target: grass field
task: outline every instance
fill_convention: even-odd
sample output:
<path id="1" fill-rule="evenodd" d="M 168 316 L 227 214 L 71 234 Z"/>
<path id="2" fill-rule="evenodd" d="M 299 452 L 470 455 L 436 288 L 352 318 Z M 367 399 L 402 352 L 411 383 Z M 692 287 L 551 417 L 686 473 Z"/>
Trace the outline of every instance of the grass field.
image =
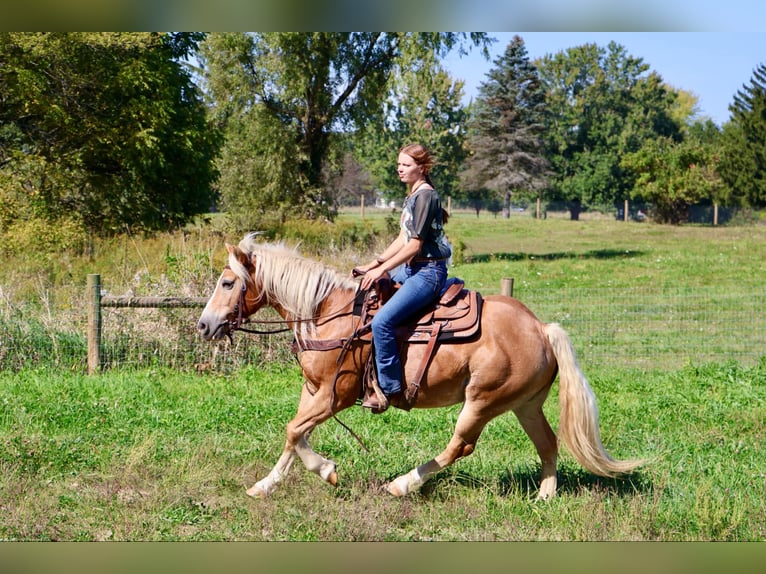
<path id="1" fill-rule="evenodd" d="M 339 415 L 366 441 L 369 454 L 333 420 L 324 424 L 311 436 L 315 449 L 338 462 L 340 485 L 334 489 L 296 463 L 284 486 L 267 500 L 249 500 L 243 490 L 269 471 L 283 446 L 283 428 L 296 406 L 301 380 L 296 368 L 249 369 L 231 377 L 190 375 L 171 371 L 113 372 L 96 377 L 48 372 L 25 372 L 16 376 L 0 375 L 0 513 L 0 538 L 7 540 L 320 540 L 343 541 L 468 540 L 763 540 L 766 536 L 765 467 L 766 363 L 756 368 L 716 365 L 688 368 L 669 375 L 623 371 L 591 374 L 591 382 L 600 401 L 603 439 L 615 457 L 648 456 L 652 461 L 634 476 L 617 480 L 597 478 L 584 471 L 564 451 L 559 465 L 559 497 L 543 504 L 532 501 L 538 485 L 539 464 L 531 444 L 511 414 L 490 423 L 474 454 L 437 476 L 418 494 L 397 500 L 381 489 L 384 483 L 440 452 L 450 435 L 458 410 L 392 411 L 376 417 L 356 407 Z M 556 428 L 556 399 L 548 401 L 547 414 Z"/>
<path id="2" fill-rule="evenodd" d="M 599 400 L 603 441 L 615 457 L 648 457 L 651 461 L 635 475 L 619 480 L 599 479 L 582 470 L 564 450 L 559 465 L 559 497 L 546 503 L 534 503 L 540 466 L 532 445 L 511 414 L 489 424 L 474 454 L 437 476 L 418 494 L 397 500 L 383 492 L 385 482 L 432 457 L 447 444 L 458 409 L 368 414 L 357 408 L 341 413 L 341 419 L 365 439 L 369 454 L 335 421 L 328 421 L 311 435 L 314 449 L 338 462 L 339 486 L 334 489 L 296 463 L 285 484 L 268 500 L 249 500 L 243 489 L 268 473 L 282 450 L 285 424 L 295 411 L 301 380 L 295 363 L 266 354 L 246 368 L 202 373 L 158 367 L 114 368 L 88 378 L 80 369 L 33 366 L 0 372 L 0 540 L 244 540 L 255 541 L 312 540 L 356 541 L 405 540 L 760 540 L 766 540 L 766 436 L 766 360 L 703 362 L 680 357 L 676 368 L 634 368 L 620 364 L 582 363 Z M 450 271 L 486 294 L 500 291 L 500 277 L 514 277 L 515 293 L 546 320 L 560 320 L 539 296 L 609 288 L 702 289 L 704 293 L 761 293 L 766 264 L 766 226 L 672 227 L 618 222 L 605 218 L 574 222 L 555 217 L 540 222 L 522 214 L 507 221 L 457 212 L 449 222 L 449 234 L 462 259 Z M 223 264 L 223 236 L 161 236 L 146 240 L 131 238 L 100 244 L 92 261 L 62 255 L 56 260 L 8 259 L 0 263 L 5 278 L 0 295 L 6 317 L 36 318 L 42 329 L 55 329 L 76 319 L 86 272 L 100 272 L 111 293 L 204 295 Z M 317 256 L 343 270 L 369 255 L 331 248 Z M 605 302 L 583 297 L 574 301 L 595 316 Z M 558 418 L 555 386 L 545 410 L 555 429 Z M 634 322 L 643 322 L 650 312 L 646 305 L 635 307 Z M 383 225 L 383 214 L 368 214 L 368 225 Z M 763 325 L 761 312 L 750 312 L 755 318 L 751 330 Z M 699 309 L 718 304 L 717 300 L 697 299 Z M 0 354 L 8 354 L 11 341 L 3 341 Z M 685 345 L 710 342 L 701 336 Z"/>

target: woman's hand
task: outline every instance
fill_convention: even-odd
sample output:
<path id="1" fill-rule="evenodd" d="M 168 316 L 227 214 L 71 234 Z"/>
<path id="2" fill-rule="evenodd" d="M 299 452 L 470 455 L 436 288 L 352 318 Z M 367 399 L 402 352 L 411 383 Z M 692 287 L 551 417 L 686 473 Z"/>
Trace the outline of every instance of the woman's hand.
<path id="1" fill-rule="evenodd" d="M 363 290 L 371 289 L 372 285 L 387 271 L 384 268 L 376 263 L 372 268 L 366 270 L 363 276 L 359 287 Z"/>
<path id="2" fill-rule="evenodd" d="M 371 269 L 378 266 L 379 262 L 376 260 L 366 265 L 358 266 L 353 268 L 351 272 L 351 277 L 355 278 L 359 276 L 363 276 Z"/>

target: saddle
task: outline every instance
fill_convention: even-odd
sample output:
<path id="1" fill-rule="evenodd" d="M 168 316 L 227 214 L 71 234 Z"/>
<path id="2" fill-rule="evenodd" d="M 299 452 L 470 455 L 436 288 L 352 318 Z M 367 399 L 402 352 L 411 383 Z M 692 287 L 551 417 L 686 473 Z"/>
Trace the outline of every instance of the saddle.
<path id="1" fill-rule="evenodd" d="M 464 280 L 457 278 L 449 278 L 439 300 L 421 316 L 418 320 L 397 329 L 396 336 L 402 350 L 409 344 L 426 344 L 426 351 L 416 373 L 415 379 L 405 386 L 404 404 L 396 405 L 408 411 L 413 405 L 423 377 L 439 343 L 452 343 L 469 340 L 479 335 L 482 306 L 482 298 L 480 292 L 464 289 Z M 363 324 L 369 329 L 370 321 L 380 308 L 397 290 L 387 273 L 377 281 L 372 289 L 360 296 L 354 312 L 360 316 Z M 376 392 L 381 399 L 383 394 L 378 387 L 374 359 L 374 353 L 370 353 L 364 376 L 360 399 L 370 392 Z"/>

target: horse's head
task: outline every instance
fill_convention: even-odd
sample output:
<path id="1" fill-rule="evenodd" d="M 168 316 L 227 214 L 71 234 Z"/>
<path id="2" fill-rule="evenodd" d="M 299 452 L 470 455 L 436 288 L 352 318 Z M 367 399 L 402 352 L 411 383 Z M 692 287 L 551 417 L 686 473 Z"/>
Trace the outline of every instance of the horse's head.
<path id="1" fill-rule="evenodd" d="M 227 243 L 226 247 L 229 254 L 229 262 L 220 276 L 213 293 L 207 303 L 197 324 L 198 331 L 205 340 L 218 340 L 237 328 L 251 315 L 263 306 L 263 297 L 257 291 L 253 275 L 254 266 L 251 260 L 251 256 L 240 249 Z"/>

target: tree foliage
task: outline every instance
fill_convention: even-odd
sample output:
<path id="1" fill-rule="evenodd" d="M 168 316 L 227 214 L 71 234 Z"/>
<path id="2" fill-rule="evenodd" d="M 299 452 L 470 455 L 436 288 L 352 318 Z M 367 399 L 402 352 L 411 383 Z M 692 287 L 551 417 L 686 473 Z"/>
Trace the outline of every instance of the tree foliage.
<path id="1" fill-rule="evenodd" d="M 127 227 L 152 230 L 174 227 L 209 209 L 211 202 L 211 182 L 215 176 L 211 160 L 219 144 L 214 131 L 209 129 L 202 99 L 181 59 L 189 54 L 201 37 L 191 34 L 107 33 L 2 33 L 0 39 L 0 227 L 4 230 L 27 221 L 48 221 L 52 230 L 62 226 L 107 234 Z"/>
<path id="2" fill-rule="evenodd" d="M 652 140 L 647 140 L 641 149 L 626 155 L 621 162 L 621 166 L 635 175 L 635 185 L 632 195 L 652 204 L 654 220 L 661 223 L 679 224 L 688 220 L 690 206 L 705 200 L 715 200 L 720 196 L 724 187 L 717 172 L 717 156 L 714 147 L 696 138 L 689 138 L 681 142 L 674 141 L 666 136 Z"/>
<path id="3" fill-rule="evenodd" d="M 442 197 L 459 195 L 458 173 L 466 154 L 464 146 L 466 111 L 462 103 L 462 81 L 454 81 L 441 66 L 434 52 L 424 52 L 417 60 L 409 59 L 406 67 L 399 66 L 391 78 L 389 93 L 378 112 L 368 117 L 367 127 L 359 131 L 354 139 L 354 151 L 360 162 L 369 170 L 380 194 L 387 199 L 401 198 L 403 187 L 396 172 L 396 156 L 400 148 L 411 143 L 420 143 L 428 148 L 437 161 L 432 171 L 432 178 Z"/>
<path id="4" fill-rule="evenodd" d="M 731 189 L 734 199 L 745 205 L 756 207 L 766 207 L 766 65 L 762 64 L 754 71 L 750 83 L 737 92 L 729 108 L 732 114 L 732 119 L 724 128 L 723 147 L 720 168 L 721 176 Z"/>
<path id="5" fill-rule="evenodd" d="M 611 41 L 606 48 L 591 44 L 575 47 L 554 55 L 547 55 L 537 63 L 548 93 L 549 121 L 547 128 L 549 152 L 556 175 L 554 187 L 558 195 L 570 203 L 573 218 L 577 218 L 580 204 L 613 204 L 629 196 L 634 184 L 621 166 L 621 157 L 640 149 L 646 141 L 662 137 L 679 140 L 681 136 L 680 126 L 673 118 L 676 93 L 665 87 L 660 76 L 639 58 L 630 56 L 625 48 Z"/>
<path id="6" fill-rule="evenodd" d="M 453 33 L 241 33 L 211 34 L 202 47 L 207 87 L 212 97 L 214 114 L 227 133 L 220 163 L 220 191 L 224 207 L 244 227 L 250 227 L 267 218 L 305 217 L 318 218 L 333 216 L 333 199 L 326 183 L 344 155 L 338 148 L 346 145 L 347 139 L 339 135 L 379 124 L 369 120 L 380 116 L 381 105 L 389 92 L 389 80 L 397 71 L 460 47 L 467 36 Z M 487 42 L 485 34 L 470 34 L 471 41 L 480 45 Z"/>
<path id="7" fill-rule="evenodd" d="M 492 190 L 503 198 L 504 217 L 508 217 L 510 213 L 510 197 L 514 191 L 535 192 L 547 186 L 548 162 L 545 156 L 542 136 L 545 126 L 546 103 L 544 90 L 535 67 L 529 60 L 524 42 L 516 35 L 506 48 L 505 53 L 494 61 L 494 66 L 487 75 L 488 79 L 480 85 L 478 94 L 468 125 L 470 154 L 466 162 L 466 170 L 462 173 L 464 185 L 474 197 L 482 194 L 484 189 Z"/>

